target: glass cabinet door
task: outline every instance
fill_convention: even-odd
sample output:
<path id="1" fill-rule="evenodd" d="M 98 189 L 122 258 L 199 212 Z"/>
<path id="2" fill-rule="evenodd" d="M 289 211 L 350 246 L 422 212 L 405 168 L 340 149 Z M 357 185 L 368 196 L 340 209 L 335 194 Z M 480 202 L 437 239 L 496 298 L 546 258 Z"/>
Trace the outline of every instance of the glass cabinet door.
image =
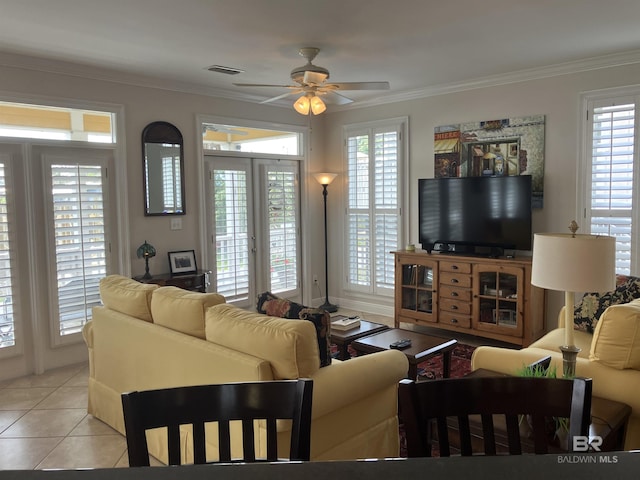
<path id="1" fill-rule="evenodd" d="M 499 332 L 514 336 L 521 336 L 523 329 L 523 303 L 519 295 L 523 291 L 523 270 L 519 268 L 482 266 L 478 266 L 476 278 L 474 282 L 474 301 L 477 302 L 475 310 L 478 314 L 474 320 L 476 324 L 475 328 Z"/>
<path id="2" fill-rule="evenodd" d="M 423 263 L 407 263 L 401 262 L 396 266 L 399 270 L 401 291 L 399 308 L 406 311 L 411 317 L 426 321 L 434 321 L 435 295 L 434 288 L 435 264 L 427 260 Z"/>

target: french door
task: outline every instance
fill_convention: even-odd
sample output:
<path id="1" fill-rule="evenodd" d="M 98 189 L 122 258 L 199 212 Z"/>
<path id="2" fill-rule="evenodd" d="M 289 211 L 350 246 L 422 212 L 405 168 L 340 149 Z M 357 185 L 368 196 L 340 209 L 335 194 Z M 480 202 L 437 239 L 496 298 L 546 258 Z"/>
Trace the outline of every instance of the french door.
<path id="1" fill-rule="evenodd" d="M 211 289 L 225 296 L 227 302 L 243 307 L 255 307 L 258 294 L 265 291 L 296 300 L 301 301 L 300 272 L 301 259 L 300 236 L 299 166 L 297 161 L 213 156 L 207 155 L 205 161 L 208 177 L 206 192 L 207 196 L 207 224 L 209 243 L 208 255 L 212 262 Z"/>
<path id="2" fill-rule="evenodd" d="M 113 162 L 113 152 L 109 149 L 33 145 L 25 143 L 0 144 L 0 366 L 2 370 L 0 377 L 12 377 L 85 360 L 87 353 L 81 334 L 82 327 L 91 317 L 92 307 L 100 304 L 98 283 L 112 269 L 110 201 L 115 186 L 106 173 Z"/>

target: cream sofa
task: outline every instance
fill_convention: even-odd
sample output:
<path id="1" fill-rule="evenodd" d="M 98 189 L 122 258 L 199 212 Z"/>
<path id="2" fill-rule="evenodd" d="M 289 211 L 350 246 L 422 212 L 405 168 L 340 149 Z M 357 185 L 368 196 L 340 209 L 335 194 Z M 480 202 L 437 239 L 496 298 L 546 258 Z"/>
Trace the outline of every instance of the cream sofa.
<path id="1" fill-rule="evenodd" d="M 90 367 L 88 401 L 88 412 L 124 434 L 121 393 L 128 391 L 201 384 L 279 379 L 310 378 L 314 380 L 312 415 L 311 460 L 331 460 L 394 457 L 399 455 L 397 407 L 397 384 L 406 374 L 408 367 L 406 356 L 397 350 L 359 357 L 343 362 L 333 360 L 331 364 L 320 369 L 318 344 L 315 326 L 309 321 L 283 319 L 246 311 L 227 304 L 221 295 L 189 292 L 176 288 L 142 284 L 122 276 L 112 275 L 102 280 L 100 287 L 103 306 L 94 308 L 92 320 L 85 325 L 83 335 L 88 346 Z M 157 435 L 152 435 L 148 443 L 152 455 L 166 463 L 166 447 Z M 283 439 L 279 443 L 284 457 L 288 452 L 287 430 L 281 426 Z M 233 438 L 232 443 L 240 446 L 241 438 Z"/>
<path id="2" fill-rule="evenodd" d="M 576 376 L 593 378 L 593 395 L 627 404 L 633 409 L 628 424 L 624 450 L 640 449 L 640 299 L 625 304 L 613 305 L 607 308 L 598 320 L 593 334 L 578 330 L 574 331 L 575 344 L 581 349 L 576 362 Z M 528 347 L 520 350 L 485 346 L 480 347 L 475 350 L 472 357 L 472 370 L 482 368 L 512 374 L 523 366 L 548 355 L 552 355 L 552 365 L 560 376 L 562 371 L 562 355 L 558 347 L 564 343 L 564 307 L 558 318 L 558 328 L 551 331 Z"/>

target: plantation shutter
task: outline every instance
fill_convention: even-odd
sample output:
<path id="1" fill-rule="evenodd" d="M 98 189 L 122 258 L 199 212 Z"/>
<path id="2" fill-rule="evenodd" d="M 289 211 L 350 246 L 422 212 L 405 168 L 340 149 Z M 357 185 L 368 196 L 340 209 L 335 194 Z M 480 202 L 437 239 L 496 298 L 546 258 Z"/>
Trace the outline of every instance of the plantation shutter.
<path id="1" fill-rule="evenodd" d="M 298 243 L 299 233 L 297 213 L 297 171 L 295 167 L 265 165 L 266 174 L 262 177 L 265 185 L 268 224 L 267 229 L 270 266 L 270 291 L 274 293 L 288 292 L 298 288 Z"/>
<path id="2" fill-rule="evenodd" d="M 616 273 L 629 275 L 631 271 L 632 255 L 632 234 L 633 218 L 632 214 L 634 186 L 634 171 L 635 111 L 635 103 L 624 103 L 593 107 L 591 111 L 591 154 L 590 205 L 589 214 L 590 230 L 592 234 L 610 235 L 616 237 Z"/>
<path id="3" fill-rule="evenodd" d="M 50 167 L 51 197 L 53 212 L 53 230 L 55 250 L 55 265 L 57 284 L 57 296 L 58 332 L 61 337 L 80 332 L 84 324 L 91 319 L 92 307 L 100 305 L 99 282 L 106 274 L 107 248 L 105 225 L 105 169 L 102 165 L 53 163 Z"/>
<path id="4" fill-rule="evenodd" d="M 16 327 L 14 319 L 13 302 L 13 297 L 12 258 L 15 254 L 10 238 L 11 230 L 13 227 L 9 220 L 9 209 L 14 208 L 7 192 L 6 163 L 0 163 L 0 349 L 7 349 L 16 345 Z"/>
<path id="5" fill-rule="evenodd" d="M 398 240 L 399 231 L 398 226 L 399 213 L 398 184 L 398 151 L 399 135 L 397 131 L 375 133 L 375 154 L 374 163 L 375 199 L 374 203 L 375 223 L 375 281 L 377 287 L 388 288 L 394 288 L 394 259 L 390 252 L 395 250 L 399 247 Z"/>
<path id="6" fill-rule="evenodd" d="M 250 259 L 248 229 L 248 170 L 242 169 L 227 169 L 215 168 L 213 172 L 213 200 L 215 216 L 215 250 L 216 254 L 215 291 L 226 297 L 227 301 L 247 298 L 249 291 L 249 265 Z"/>
<path id="7" fill-rule="evenodd" d="M 347 235 L 348 249 L 348 283 L 353 286 L 371 286 L 371 236 L 369 204 L 370 185 L 369 176 L 369 135 L 357 135 L 348 138 L 347 144 L 348 166 L 348 209 L 347 218 L 348 230 Z"/>
<path id="8" fill-rule="evenodd" d="M 347 199 L 347 288 L 373 293 L 391 294 L 394 286 L 394 261 L 391 252 L 397 249 L 400 243 L 400 199 L 399 195 L 401 151 L 401 125 L 375 127 L 359 131 L 347 132 L 346 147 L 348 184 Z"/>

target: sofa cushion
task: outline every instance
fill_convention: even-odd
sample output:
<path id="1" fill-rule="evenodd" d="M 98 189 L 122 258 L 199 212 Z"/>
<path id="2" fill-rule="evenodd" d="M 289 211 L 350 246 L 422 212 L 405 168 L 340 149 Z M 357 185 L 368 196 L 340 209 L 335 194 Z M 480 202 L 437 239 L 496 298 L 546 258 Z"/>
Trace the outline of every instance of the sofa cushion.
<path id="1" fill-rule="evenodd" d="M 151 311 L 154 324 L 155 323 L 192 336 L 205 339 L 205 313 L 208 308 L 225 302 L 225 298 L 221 295 L 216 293 L 204 293 L 189 291 L 173 286 L 165 286 L 157 289 L 153 294 L 151 300 Z"/>
<path id="2" fill-rule="evenodd" d="M 259 313 L 283 318 L 308 320 L 314 324 L 317 338 L 320 356 L 320 367 L 330 365 L 332 360 L 330 339 L 331 335 L 331 321 L 329 313 L 322 309 L 316 308 L 311 308 L 284 298 L 280 298 L 269 292 L 264 292 L 258 296 L 257 309 Z"/>
<path id="3" fill-rule="evenodd" d="M 293 379 L 309 377 L 319 370 L 319 356 L 314 325 L 309 322 L 273 317 L 247 311 L 228 304 L 223 304 L 209 308 L 206 313 L 206 339 L 214 343 L 270 361 L 275 379 Z"/>
<path id="4" fill-rule="evenodd" d="M 637 298 L 640 298 L 640 278 L 631 276 L 616 275 L 616 287 L 614 291 L 603 293 L 586 293 L 579 304 L 575 307 L 574 314 L 574 322 L 577 329 L 593 333 L 600 317 L 609 306 L 614 305 L 627 303 Z"/>
<path id="5" fill-rule="evenodd" d="M 613 305 L 605 310 L 596 326 L 591 347 L 589 359 L 617 369 L 633 369 L 640 370 L 640 299 L 625 304 Z"/>
<path id="6" fill-rule="evenodd" d="M 160 287 L 155 284 L 145 284 L 124 276 L 114 274 L 105 277 L 100 280 L 99 289 L 102 302 L 104 306 L 111 309 L 148 322 L 152 322 L 151 305 L 152 293 Z"/>

